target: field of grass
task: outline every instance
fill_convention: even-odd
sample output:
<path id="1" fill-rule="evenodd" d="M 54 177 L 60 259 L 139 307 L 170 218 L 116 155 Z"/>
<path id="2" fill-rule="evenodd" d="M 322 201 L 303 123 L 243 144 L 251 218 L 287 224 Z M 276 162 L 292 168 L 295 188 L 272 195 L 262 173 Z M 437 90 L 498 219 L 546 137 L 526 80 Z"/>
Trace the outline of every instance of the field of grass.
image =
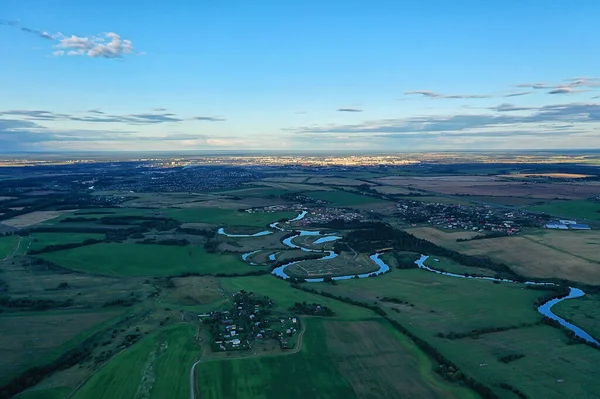
<path id="1" fill-rule="evenodd" d="M 560 398 L 573 395 L 583 398 L 594 398 L 600 396 L 600 386 L 594 382 L 596 377 L 590 370 L 596 370 L 600 357 L 600 351 L 584 345 L 571 345 L 566 335 L 558 329 L 537 323 L 541 318 L 534 306 L 535 300 L 548 293 L 527 289 L 521 284 L 496 284 L 484 281 L 453 278 L 413 269 L 393 272 L 383 277 L 343 281 L 334 286 L 324 284 L 319 287 L 336 295 L 347 296 L 367 302 L 376 301 L 386 309 L 388 315 L 434 346 L 443 354 L 454 362 L 465 372 L 491 388 L 503 398 L 515 398 L 514 394 L 500 388 L 500 383 L 507 383 L 523 391 L 531 398 Z M 503 332 L 487 333 L 459 339 L 438 338 L 437 333 L 468 333 L 475 329 L 510 326 L 516 327 Z M 508 363 L 499 362 L 500 357 L 511 354 L 524 354 L 524 358 Z M 400 305 L 379 300 L 385 296 L 393 297 L 405 302 Z"/>
<path id="2" fill-rule="evenodd" d="M 107 364 L 93 375 L 73 397 L 75 399 L 89 399 L 172 398 L 179 398 L 183 399 L 189 397 L 189 374 L 191 366 L 200 354 L 200 350 L 194 339 L 195 329 L 189 324 L 180 324 L 159 330 L 146 337 L 141 341 L 110 360 Z"/>
<path id="3" fill-rule="evenodd" d="M 538 212 L 542 212 L 566 218 L 570 218 L 593 221 L 600 221 L 600 203 L 591 201 L 581 200 L 575 200 L 571 201 L 553 201 L 540 205 L 529 206 L 528 209 Z"/>
<path id="4" fill-rule="evenodd" d="M 372 203 L 383 202 L 376 198 L 361 195 L 337 190 L 335 191 L 319 191 L 307 193 L 304 193 L 312 198 L 324 200 L 330 202 L 332 206 L 351 206 Z"/>
<path id="5" fill-rule="evenodd" d="M 20 237 L 18 236 L 5 236 L 0 238 L 0 261 L 6 257 L 12 254 L 16 247 Z"/>
<path id="6" fill-rule="evenodd" d="M 413 353 L 414 348 L 380 319 L 353 322 L 313 318 L 304 320 L 306 327 L 301 350 L 297 353 L 287 355 L 258 357 L 245 359 L 210 361 L 198 365 L 198 384 L 202 398 L 274 398 L 384 398 L 388 397 L 441 398 L 473 398 L 469 391 L 443 383 L 432 371 L 431 363 Z"/>
<path id="7" fill-rule="evenodd" d="M 544 279 L 559 278 L 579 282 L 593 284 L 600 284 L 600 265 L 596 262 L 572 253 L 539 243 L 526 235 L 522 236 L 503 237 L 457 243 L 451 248 L 471 255 L 488 256 L 495 261 L 505 263 L 516 272 L 524 276 Z M 586 246 L 593 250 L 595 246 Z M 587 245 L 582 243 L 582 248 Z M 566 232 L 576 234 L 577 232 Z"/>
<path id="8" fill-rule="evenodd" d="M 207 274 L 214 274 L 221 273 L 228 274 L 248 272 L 252 270 L 235 255 L 227 254 L 209 254 L 202 247 L 134 244 L 102 243 L 72 249 L 42 254 L 40 257 L 64 267 L 79 271 L 97 274 L 110 275 L 137 276 L 157 276 L 176 275 L 188 272 Z"/>
<path id="9" fill-rule="evenodd" d="M 343 252 L 340 256 L 329 260 L 308 260 L 288 267 L 284 270 L 290 277 L 309 278 L 314 278 L 318 277 L 351 275 L 375 272 L 380 268 L 365 254 L 360 254 L 356 257 L 351 252 Z"/>
<path id="10" fill-rule="evenodd" d="M 79 243 L 84 241 L 88 239 L 102 239 L 106 235 L 102 234 L 76 233 L 70 233 L 66 232 L 64 233 L 32 233 L 33 240 L 31 248 L 36 250 L 44 247 L 50 245 L 57 245 L 71 243 Z"/>
<path id="11" fill-rule="evenodd" d="M 252 291 L 259 294 L 269 296 L 275 303 L 278 308 L 285 310 L 293 306 L 295 302 L 319 303 L 331 308 L 337 315 L 335 316 L 343 319 L 354 320 L 372 317 L 373 313 L 369 310 L 362 308 L 346 304 L 332 299 L 326 298 L 299 290 L 290 288 L 288 283 L 271 275 L 266 275 L 262 276 L 254 276 L 220 279 L 219 284 L 226 292 L 233 293 L 241 290 Z"/>
<path id="12" fill-rule="evenodd" d="M 427 240 L 444 247 L 451 248 L 457 247 L 457 239 L 469 239 L 479 235 L 481 235 L 481 233 L 470 231 L 460 230 L 462 231 L 451 231 L 443 230 L 433 227 L 418 227 L 406 229 L 407 232 L 419 238 Z"/>
<path id="13" fill-rule="evenodd" d="M 3 331 L 0 343 L 0 385 L 13 378 L 26 369 L 31 367 L 49 363 L 67 351 L 75 347 L 98 331 L 122 317 L 124 311 L 111 309 L 99 311 L 53 312 L 49 311 L 41 312 L 26 312 L 6 314 L 0 319 L 0 331 Z M 25 350 L 28 356 L 22 356 Z"/>
<path id="14" fill-rule="evenodd" d="M 479 276 L 493 276 L 496 274 L 492 270 L 488 269 L 472 267 L 465 266 L 458 263 L 451 259 L 440 257 L 435 256 L 429 258 L 425 263 L 425 265 L 438 270 L 451 273 L 462 274 L 466 273 L 471 274 L 475 274 Z"/>
<path id="15" fill-rule="evenodd" d="M 581 258 L 593 262 L 600 262 L 600 251 L 598 251 L 598 245 L 600 245 L 600 230 L 593 230 L 571 231 L 544 229 L 532 229 L 527 231 L 523 237 L 534 242 L 559 251 L 567 253 L 577 258 Z"/>
<path id="16" fill-rule="evenodd" d="M 570 300 L 560 302 L 552 308 L 553 312 L 581 328 L 600 341 L 600 295 L 587 293 L 584 297 L 572 301 Z"/>
<path id="17" fill-rule="evenodd" d="M 39 389 L 35 389 L 28 391 L 24 392 L 14 397 L 16 398 L 21 399 L 64 399 L 68 397 L 71 391 L 71 388 L 62 387 L 57 388 Z"/>
<path id="18" fill-rule="evenodd" d="M 258 227 L 261 228 L 275 221 L 282 219 L 291 219 L 298 215 L 294 212 L 274 212 L 256 213 L 240 212 L 236 210 L 229 209 L 209 208 L 187 208 L 185 209 L 167 209 L 165 214 L 182 222 L 203 223 L 208 223 L 217 225 Z"/>

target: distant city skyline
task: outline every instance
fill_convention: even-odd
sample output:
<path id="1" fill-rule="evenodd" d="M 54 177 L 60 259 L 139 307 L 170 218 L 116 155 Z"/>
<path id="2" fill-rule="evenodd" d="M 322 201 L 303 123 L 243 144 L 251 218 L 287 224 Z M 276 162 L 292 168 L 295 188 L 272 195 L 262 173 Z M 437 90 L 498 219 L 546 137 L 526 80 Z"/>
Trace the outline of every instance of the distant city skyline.
<path id="1" fill-rule="evenodd" d="M 428 151 L 546 149 L 600 149 L 600 29 L 596 20 L 600 12 L 600 3 L 592 0 L 551 3 L 540 0 L 520 2 L 466 0 L 459 2 L 436 0 L 411 1 L 297 2 L 252 1 L 176 3 L 107 0 L 101 3 L 44 2 L 40 0 L 5 0 L 0 10 L 0 57 L 0 152 L 31 151 L 155 151 L 265 150 L 380 151 Z"/>

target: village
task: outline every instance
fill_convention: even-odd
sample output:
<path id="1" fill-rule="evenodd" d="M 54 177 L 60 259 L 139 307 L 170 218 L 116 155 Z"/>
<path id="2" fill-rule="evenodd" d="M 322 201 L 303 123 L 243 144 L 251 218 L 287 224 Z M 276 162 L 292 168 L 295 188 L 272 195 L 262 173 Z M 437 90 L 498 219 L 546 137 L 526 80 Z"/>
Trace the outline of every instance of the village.
<path id="1" fill-rule="evenodd" d="M 541 227 L 547 218 L 543 215 L 535 214 L 528 212 L 495 207 L 487 205 L 469 206 L 457 204 L 435 203 L 429 203 L 410 200 L 401 200 L 396 204 L 397 214 L 404 222 L 412 224 L 426 223 L 446 229 L 458 229 L 482 232 L 488 231 L 501 234 L 512 235 L 519 233 L 525 227 Z"/>
<path id="2" fill-rule="evenodd" d="M 211 347 L 213 351 L 231 351 L 252 349 L 256 341 L 274 340 L 278 342 L 281 349 L 292 349 L 295 345 L 295 341 L 301 328 L 300 321 L 296 316 L 277 314 L 271 312 L 275 305 L 273 301 L 265 296 L 259 296 L 243 290 L 233 294 L 233 307 L 226 311 L 214 311 L 207 314 L 198 315 L 201 323 L 209 328 L 212 339 Z"/>

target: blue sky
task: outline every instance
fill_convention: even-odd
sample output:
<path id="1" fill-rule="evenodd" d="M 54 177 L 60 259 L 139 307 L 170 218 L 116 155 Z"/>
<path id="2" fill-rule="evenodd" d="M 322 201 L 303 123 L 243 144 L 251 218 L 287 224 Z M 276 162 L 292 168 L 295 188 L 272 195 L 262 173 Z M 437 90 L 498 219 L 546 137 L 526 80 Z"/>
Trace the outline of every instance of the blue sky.
<path id="1" fill-rule="evenodd" d="M 311 1 L 293 2 L 272 1 L 186 2 L 111 1 L 95 2 L 3 0 L 0 9 L 0 151 L 113 150 L 307 149 L 412 151 L 419 150 L 566 148 L 600 148 L 600 23 L 600 2 L 593 0 L 558 1 L 522 0 Z"/>

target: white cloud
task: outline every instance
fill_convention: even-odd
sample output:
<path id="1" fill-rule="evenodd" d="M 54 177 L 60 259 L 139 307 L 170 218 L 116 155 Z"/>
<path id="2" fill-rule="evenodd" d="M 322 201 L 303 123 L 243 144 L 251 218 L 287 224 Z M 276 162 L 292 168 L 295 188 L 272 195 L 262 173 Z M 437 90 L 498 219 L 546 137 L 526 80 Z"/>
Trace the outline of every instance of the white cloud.
<path id="1" fill-rule="evenodd" d="M 122 39 L 117 33 L 109 32 L 103 36 L 80 37 L 73 35 L 69 37 L 59 36 L 59 42 L 55 47 L 63 50 L 55 52 L 54 55 L 65 55 L 65 50 L 67 50 L 66 54 L 71 56 L 78 55 L 91 57 L 116 58 L 120 58 L 133 52 L 133 46 L 131 40 Z"/>

